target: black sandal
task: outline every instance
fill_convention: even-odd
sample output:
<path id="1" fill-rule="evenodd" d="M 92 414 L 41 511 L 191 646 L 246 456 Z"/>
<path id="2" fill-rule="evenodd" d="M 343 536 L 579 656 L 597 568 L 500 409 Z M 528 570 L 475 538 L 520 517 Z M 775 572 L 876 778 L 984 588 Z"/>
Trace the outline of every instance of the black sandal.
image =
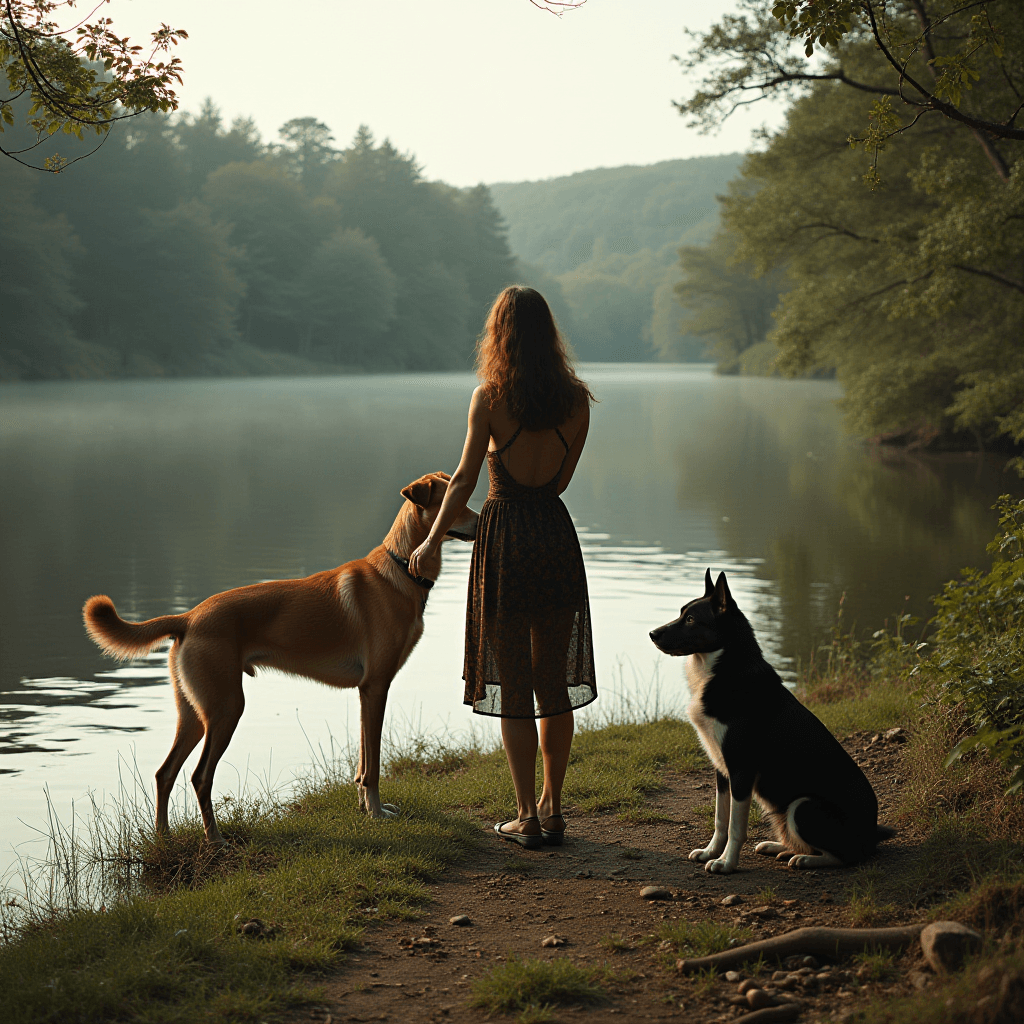
<path id="1" fill-rule="evenodd" d="M 541 836 L 545 845 L 557 846 L 561 846 L 563 843 L 565 828 L 559 831 L 549 831 L 544 829 L 542 824 L 541 829 Z M 560 814 L 548 815 L 544 820 L 545 822 L 557 817 L 565 826 L 565 822 L 564 816 Z"/>
<path id="2" fill-rule="evenodd" d="M 496 834 L 502 838 L 517 843 L 527 849 L 538 848 L 544 844 L 543 833 L 538 835 L 530 835 L 521 833 L 504 831 L 503 826 L 513 823 L 525 823 L 531 821 L 540 821 L 536 816 L 525 819 L 510 819 L 496 823 L 493 827 Z"/>

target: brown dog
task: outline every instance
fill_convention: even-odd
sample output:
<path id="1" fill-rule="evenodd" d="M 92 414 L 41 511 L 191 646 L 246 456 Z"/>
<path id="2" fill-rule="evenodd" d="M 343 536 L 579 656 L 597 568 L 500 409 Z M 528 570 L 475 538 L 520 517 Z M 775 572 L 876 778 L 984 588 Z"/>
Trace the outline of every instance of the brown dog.
<path id="1" fill-rule="evenodd" d="M 365 557 L 308 577 L 244 586 L 212 596 L 188 612 L 134 623 L 121 620 L 108 596 L 94 596 L 85 603 L 83 615 L 88 635 L 108 654 L 123 659 L 143 654 L 168 636 L 175 639 L 169 653 L 169 670 L 178 713 L 176 734 L 170 753 L 157 772 L 156 828 L 159 834 L 168 829 L 168 803 L 173 784 L 187 756 L 205 735 L 204 749 L 192 778 L 209 843 L 224 845 L 211 804 L 214 771 L 229 742 L 244 709 L 242 672 L 253 675 L 260 665 L 334 686 L 360 688 L 361 734 L 357 786 L 360 804 L 372 817 L 395 817 L 397 809 L 380 803 L 379 788 L 381 734 L 389 685 L 421 637 L 426 596 L 441 568 L 440 553 L 428 567 L 429 577 L 413 577 L 408 570 L 408 556 L 424 540 L 439 511 L 450 477 L 439 471 L 416 480 L 400 492 L 405 501 L 384 542 Z M 477 513 L 467 508 L 446 536 L 469 541 L 475 538 Z"/>

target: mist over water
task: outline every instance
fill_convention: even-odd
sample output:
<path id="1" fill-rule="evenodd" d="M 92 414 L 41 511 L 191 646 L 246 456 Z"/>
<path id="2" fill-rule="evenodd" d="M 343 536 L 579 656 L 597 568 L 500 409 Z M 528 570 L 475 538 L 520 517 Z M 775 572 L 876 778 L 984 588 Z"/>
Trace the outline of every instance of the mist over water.
<path id="1" fill-rule="evenodd" d="M 110 793 L 134 764 L 148 787 L 172 740 L 174 714 L 161 655 L 122 668 L 103 658 L 83 633 L 80 608 L 88 595 L 107 592 L 127 619 L 186 610 L 215 592 L 261 580 L 303 576 L 363 555 L 382 540 L 401 503 L 400 488 L 426 471 L 456 468 L 474 379 L 465 373 L 290 379 L 51 383 L 0 386 L 0 573 L 0 837 L 0 873 L 19 851 L 42 854 L 34 829 L 45 821 L 44 785 L 63 818 L 90 791 Z M 678 712 L 683 704 L 682 663 L 658 654 L 646 635 L 702 591 L 703 569 L 728 570 L 733 590 L 775 666 L 790 677 L 831 625 L 844 592 L 844 622 L 876 629 L 903 609 L 927 617 L 929 597 L 963 566 L 982 563 L 996 522 L 989 508 L 999 493 L 1020 487 L 989 457 L 888 458 L 842 435 L 835 383 L 716 377 L 706 366 L 602 364 L 582 368 L 598 398 L 587 448 L 565 500 L 581 534 L 591 593 L 599 690 L 594 716 L 623 698 Z M 309 761 L 313 749 L 346 742 L 359 723 L 355 694 L 267 672 L 245 682 L 247 710 L 217 773 L 217 792 L 287 781 Z M 427 605 L 425 635 L 392 687 L 386 726 L 393 734 L 495 732 L 494 722 L 474 717 L 462 704 L 462 643 L 470 546 L 451 541 L 440 580 Z M 486 494 L 485 470 L 475 500 Z"/>

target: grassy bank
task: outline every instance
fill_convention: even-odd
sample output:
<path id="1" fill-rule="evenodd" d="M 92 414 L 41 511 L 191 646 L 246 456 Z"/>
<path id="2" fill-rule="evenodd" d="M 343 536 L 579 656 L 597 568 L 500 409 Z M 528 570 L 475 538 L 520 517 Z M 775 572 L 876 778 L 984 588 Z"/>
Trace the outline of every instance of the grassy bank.
<path id="1" fill-rule="evenodd" d="M 62 909 L 60 899 L 38 900 L 30 913 L 8 893 L 0 960 L 0 1019 L 11 1024 L 42 1021 L 259 1021 L 318 1000 L 318 979 L 343 963 L 373 922 L 416 919 L 431 901 L 430 885 L 486 838 L 482 824 L 513 813 L 513 792 L 502 752 L 420 741 L 390 759 L 382 795 L 404 810 L 399 821 L 374 822 L 360 815 L 346 773 L 325 771 L 285 800 L 226 800 L 220 811 L 229 849 L 214 854 L 203 846 L 199 822 L 183 820 L 166 841 L 155 842 L 145 828 L 95 834 L 92 853 L 131 882 L 103 908 Z M 892 821 L 918 853 L 899 870 L 883 873 L 869 863 L 855 871 L 848 909 L 850 923 L 884 923 L 896 912 L 955 917 L 981 927 L 991 939 L 986 953 L 963 975 L 910 999 L 868 1007 L 866 1020 L 881 1022 L 965 1020 L 948 1011 L 968 998 L 972 984 L 1024 977 L 1019 942 L 1024 923 L 1023 818 L 1019 796 L 1006 796 L 1007 770 L 979 749 L 943 768 L 944 759 L 964 728 L 958 714 L 896 671 L 885 678 L 862 659 L 835 657 L 807 677 L 801 695 L 838 736 L 903 726 L 908 738 L 898 752 L 903 794 Z M 579 732 L 564 792 L 568 806 L 643 823 L 666 772 L 706 767 L 692 728 L 676 719 L 613 725 Z M 544 986 L 558 985 L 600 1001 L 601 972 L 589 969 L 565 979 L 527 961 L 503 967 L 501 999 L 486 984 L 472 996 L 480 1008 L 530 1011 L 554 999 Z M 994 1024 L 1005 1017 L 975 1009 L 969 1019 Z M 657 938 L 678 946 L 679 935 L 666 931 Z M 534 993 L 526 982 L 536 974 L 540 988 Z M 659 968 L 670 973 L 673 954 Z"/>
<path id="2" fill-rule="evenodd" d="M 482 836 L 477 812 L 490 819 L 513 813 L 514 797 L 502 752 L 421 743 L 392 759 L 382 793 L 404 810 L 400 821 L 371 821 L 357 812 L 354 789 L 336 777 L 321 777 L 283 802 L 229 800 L 219 810 L 228 850 L 215 854 L 204 848 L 199 821 L 180 822 L 167 840 L 157 842 L 143 830 L 127 840 L 122 831 L 112 840 L 97 832 L 93 849 L 77 856 L 83 870 L 89 856 L 119 865 L 132 882 L 125 893 L 99 909 L 80 907 L 66 913 L 58 899 L 37 898 L 31 913 L 14 893 L 5 893 L 4 944 L 0 950 L 0 1018 L 7 1024 L 34 1021 L 107 1021 L 256 1020 L 287 1007 L 317 1000 L 316 975 L 341 964 L 370 921 L 415 918 L 430 898 L 429 883 L 470 852 Z M 665 720 L 644 725 L 613 725 L 579 734 L 565 791 L 568 802 L 582 809 L 638 813 L 666 767 L 687 769 L 701 761 L 693 730 L 679 721 Z M 73 891 L 73 881 L 63 878 L 62 891 Z"/>

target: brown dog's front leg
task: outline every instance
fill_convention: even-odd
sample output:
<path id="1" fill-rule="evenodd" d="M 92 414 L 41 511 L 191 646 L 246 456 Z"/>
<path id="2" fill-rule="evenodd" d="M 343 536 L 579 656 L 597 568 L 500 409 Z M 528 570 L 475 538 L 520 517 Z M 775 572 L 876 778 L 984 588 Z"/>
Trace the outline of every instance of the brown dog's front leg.
<path id="1" fill-rule="evenodd" d="M 379 796 L 381 741 L 385 708 L 391 678 L 383 682 L 376 680 L 365 680 L 359 688 L 361 711 L 361 743 L 359 788 L 360 802 L 370 816 L 376 818 L 393 818 L 398 816 L 398 809 L 390 805 L 382 805 Z"/>

